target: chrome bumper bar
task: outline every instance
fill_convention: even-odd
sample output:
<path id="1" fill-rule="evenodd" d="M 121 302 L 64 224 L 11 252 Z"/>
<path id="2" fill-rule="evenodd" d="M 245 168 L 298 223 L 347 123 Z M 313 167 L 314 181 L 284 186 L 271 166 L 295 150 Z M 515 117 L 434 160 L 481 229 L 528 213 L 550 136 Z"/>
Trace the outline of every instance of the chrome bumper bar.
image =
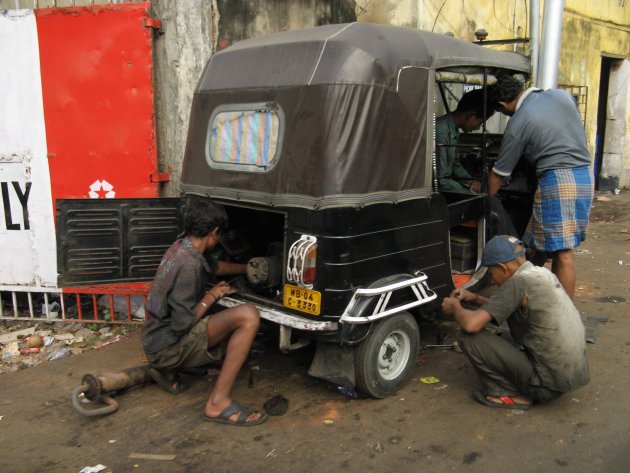
<path id="1" fill-rule="evenodd" d="M 227 308 L 232 307 L 246 303 L 252 304 L 259 310 L 261 318 L 278 324 L 284 326 L 299 330 L 323 332 L 328 331 L 336 331 L 338 328 L 338 323 L 329 321 L 319 321 L 304 318 L 294 314 L 290 314 L 255 303 L 254 302 L 239 300 L 227 296 L 222 298 L 216 303 Z"/>

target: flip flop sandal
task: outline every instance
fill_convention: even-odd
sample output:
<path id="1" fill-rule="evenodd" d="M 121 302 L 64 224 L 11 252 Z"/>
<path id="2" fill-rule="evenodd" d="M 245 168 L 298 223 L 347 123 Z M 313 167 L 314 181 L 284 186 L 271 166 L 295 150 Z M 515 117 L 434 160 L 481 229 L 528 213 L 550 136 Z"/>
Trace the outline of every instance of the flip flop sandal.
<path id="1" fill-rule="evenodd" d="M 281 416 L 285 414 L 288 409 L 288 405 L 289 401 L 281 393 L 270 398 L 264 403 L 263 407 L 266 413 L 273 416 Z"/>
<path id="2" fill-rule="evenodd" d="M 230 404 L 217 416 L 213 417 L 207 416 L 204 414 L 203 418 L 208 421 L 223 424 L 238 426 L 244 426 L 244 427 L 262 424 L 267 420 L 268 416 L 267 414 L 263 414 L 258 419 L 247 421 L 247 418 L 253 413 L 258 411 L 240 405 L 232 400 Z M 230 417 L 238 413 L 240 413 L 236 421 L 231 420 Z"/>
<path id="3" fill-rule="evenodd" d="M 162 389 L 170 394 L 175 395 L 179 394 L 183 391 L 183 387 L 178 378 L 176 377 L 174 380 L 170 381 L 156 368 L 149 368 L 148 373 L 149 377 Z"/>
<path id="4" fill-rule="evenodd" d="M 502 403 L 498 403 L 488 400 L 485 393 L 484 394 L 481 390 L 477 390 L 473 392 L 475 400 L 487 407 L 503 409 L 514 409 L 527 410 L 532 406 L 529 404 L 517 403 L 509 397 L 505 396 L 499 397 Z"/>

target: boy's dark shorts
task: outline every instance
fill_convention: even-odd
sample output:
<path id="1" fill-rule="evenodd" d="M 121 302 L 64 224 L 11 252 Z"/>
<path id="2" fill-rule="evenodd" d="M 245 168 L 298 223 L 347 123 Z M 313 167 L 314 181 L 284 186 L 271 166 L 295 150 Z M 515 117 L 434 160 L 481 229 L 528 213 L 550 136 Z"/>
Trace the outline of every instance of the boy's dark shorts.
<path id="1" fill-rule="evenodd" d="M 195 325 L 190 332 L 185 335 L 176 343 L 156 353 L 146 354 L 148 362 L 154 367 L 158 369 L 168 369 L 191 368 L 203 366 L 222 359 L 223 355 L 223 351 L 220 345 L 214 347 L 209 350 L 207 346 L 208 344 L 206 324 L 208 319 L 204 318 Z"/>

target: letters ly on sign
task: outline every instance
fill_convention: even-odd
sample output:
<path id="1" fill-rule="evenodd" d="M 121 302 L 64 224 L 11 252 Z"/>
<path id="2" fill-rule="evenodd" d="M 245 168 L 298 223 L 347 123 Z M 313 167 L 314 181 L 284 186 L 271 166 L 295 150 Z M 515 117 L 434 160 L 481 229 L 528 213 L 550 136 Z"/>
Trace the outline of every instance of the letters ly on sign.
<path id="1" fill-rule="evenodd" d="M 0 184 L 0 193 L 2 201 L 2 207 L 4 215 L 4 221 L 6 230 L 30 230 L 28 207 L 28 201 L 31 189 L 31 182 L 24 182 L 12 181 L 6 182 L 2 181 Z"/>

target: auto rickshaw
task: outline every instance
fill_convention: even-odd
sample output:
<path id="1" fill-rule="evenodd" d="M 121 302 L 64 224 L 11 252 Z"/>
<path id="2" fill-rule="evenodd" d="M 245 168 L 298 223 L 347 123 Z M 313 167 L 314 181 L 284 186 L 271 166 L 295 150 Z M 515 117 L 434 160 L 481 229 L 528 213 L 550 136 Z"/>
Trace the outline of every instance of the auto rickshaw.
<path id="1" fill-rule="evenodd" d="M 262 277 L 237 283 L 240 292 L 219 302 L 227 307 L 245 302 L 256 304 L 263 320 L 278 327 L 280 348 L 287 352 L 315 342 L 316 350 L 309 374 L 383 399 L 401 389 L 410 380 L 420 345 L 419 321 L 439 315 L 441 299 L 457 286 L 472 287 L 486 281 L 479 263 L 482 246 L 499 228 L 501 216 L 492 211 L 484 187 L 479 195 L 440 192 L 436 182 L 435 116 L 448 112 L 464 90 L 490 87 L 499 72 L 528 75 L 529 59 L 516 53 L 495 50 L 444 35 L 387 25 L 352 23 L 285 32 L 239 42 L 211 56 L 195 89 L 181 179 L 182 194 L 208 196 L 226 206 L 231 225 L 222 238 L 223 257 L 242 263 L 257 255 Z M 484 183 L 500 142 L 500 133 L 489 133 L 485 124 L 481 132 L 462 135 L 457 149 L 475 177 Z M 145 265 L 132 276 L 150 279 L 160 257 L 180 229 L 181 221 L 171 217 L 182 209 L 179 199 L 165 200 L 171 225 L 162 225 L 155 219 L 146 225 L 168 229 L 167 236 L 158 237 L 156 232 L 136 232 L 127 245 L 157 256 L 155 266 Z M 533 189 L 526 169 L 503 191 L 503 202 L 518 232 L 523 230 Z M 93 276 L 75 271 L 66 262 L 61 265 L 66 284 L 95 283 Z M 88 245 L 80 236 L 60 244 L 61 249 Z M 120 205 L 154 207 L 160 204 L 120 200 Z M 58 219 L 61 232 L 66 208 L 62 202 Z M 113 280 L 123 280 L 131 275 L 123 269 Z M 94 205 L 118 205 L 115 200 Z"/>

